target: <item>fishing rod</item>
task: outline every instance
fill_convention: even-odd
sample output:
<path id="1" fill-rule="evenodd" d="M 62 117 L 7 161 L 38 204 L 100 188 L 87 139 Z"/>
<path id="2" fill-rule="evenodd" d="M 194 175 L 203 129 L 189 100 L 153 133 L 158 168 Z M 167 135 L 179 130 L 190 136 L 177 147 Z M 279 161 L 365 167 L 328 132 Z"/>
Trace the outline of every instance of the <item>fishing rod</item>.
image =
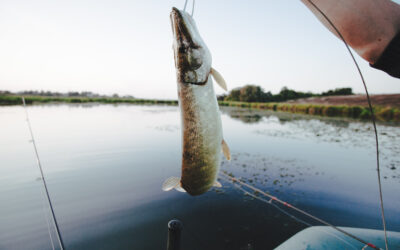
<path id="1" fill-rule="evenodd" d="M 313 215 L 303 210 L 280 199 L 261 190 L 242 181 L 223 172 L 220 173 L 226 178 L 233 183 L 239 183 L 239 184 L 248 188 L 269 198 L 271 200 L 267 202 L 271 204 L 274 201 L 283 205 L 304 215 L 317 221 L 338 231 L 372 248 L 376 249 L 380 249 L 380 248 L 371 243 L 368 242 L 342 229 L 337 227 L 332 224 Z"/>
<path id="2" fill-rule="evenodd" d="M 30 133 L 31 137 L 31 141 L 33 145 L 37 162 L 40 172 L 42 181 L 45 191 L 47 199 L 49 205 L 53 220 L 53 222 L 57 235 L 61 250 L 65 249 L 61 234 L 55 214 L 54 209 L 52 204 L 47 186 L 42 168 L 41 163 L 36 145 L 28 114 L 26 106 L 25 98 L 23 96 L 22 98 L 23 106 L 25 111 L 26 117 L 26 119 Z"/>
<path id="3" fill-rule="evenodd" d="M 42 206 L 43 212 L 46 222 L 47 227 L 50 240 L 50 245 L 51 243 L 52 250 L 55 250 L 54 243 L 53 244 L 53 239 L 50 228 L 50 224 L 48 216 L 48 206 L 46 210 L 46 208 L 45 199 L 46 201 L 46 196 L 43 190 L 44 189 L 41 189 L 42 199 Z"/>
<path id="4" fill-rule="evenodd" d="M 341 39 L 344 43 L 357 69 L 362 81 L 366 94 L 368 104 L 371 115 L 371 120 L 373 125 L 375 137 L 376 156 L 377 172 L 378 184 L 380 204 L 381 214 L 384 232 L 385 246 L 387 250 L 388 250 L 387 231 L 386 227 L 386 223 L 384 211 L 383 196 L 381 181 L 380 170 L 379 147 L 378 135 L 377 131 L 375 114 L 374 113 L 366 83 L 363 75 L 357 62 L 346 41 L 339 30 L 337 28 L 324 12 L 314 4 L 311 0 L 307 0 L 325 19 L 335 30 Z"/>

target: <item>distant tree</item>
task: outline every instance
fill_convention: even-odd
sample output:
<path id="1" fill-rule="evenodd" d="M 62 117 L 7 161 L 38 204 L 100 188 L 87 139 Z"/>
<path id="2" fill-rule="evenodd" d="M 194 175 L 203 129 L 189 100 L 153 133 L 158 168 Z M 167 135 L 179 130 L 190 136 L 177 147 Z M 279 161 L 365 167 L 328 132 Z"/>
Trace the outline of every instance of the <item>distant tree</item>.
<path id="1" fill-rule="evenodd" d="M 231 101 L 254 102 L 280 102 L 300 98 L 304 98 L 313 96 L 317 95 L 310 92 L 305 93 L 303 92 L 299 92 L 286 88 L 288 87 L 283 87 L 277 95 L 273 95 L 270 91 L 266 92 L 259 86 L 255 85 L 247 85 L 240 88 L 233 89 L 223 100 Z"/>
<path id="2" fill-rule="evenodd" d="M 227 96 L 227 94 L 220 94 L 222 95 L 218 95 L 217 98 L 218 101 L 224 101 Z"/>
<path id="3" fill-rule="evenodd" d="M 99 94 L 88 91 L 84 91 L 80 93 L 75 91 L 71 91 L 66 93 L 56 92 L 41 90 L 40 91 L 34 90 L 23 90 L 25 91 L 20 91 L 16 92 L 16 94 L 21 95 L 43 96 L 55 96 L 62 97 L 60 96 L 69 97 L 99 97 Z M 14 94 L 12 92 L 6 91 L 9 92 L 10 94 Z M 1 94 L 3 92 L 1 91 L 0 91 Z"/>
<path id="4" fill-rule="evenodd" d="M 260 86 L 252 85 L 246 85 L 240 89 L 240 101 L 245 102 L 262 102 L 263 100 L 264 92 Z"/>
<path id="5" fill-rule="evenodd" d="M 66 94 L 70 97 L 78 97 L 80 95 L 79 92 L 69 92 Z"/>
<path id="6" fill-rule="evenodd" d="M 232 89 L 230 93 L 225 99 L 225 100 L 230 101 L 240 101 L 240 88 L 235 88 L 237 89 Z"/>
<path id="7" fill-rule="evenodd" d="M 94 94 L 92 92 L 88 91 L 83 91 L 79 94 L 83 97 L 93 97 Z"/>
<path id="8" fill-rule="evenodd" d="M 310 92 L 305 93 L 303 92 L 299 92 L 286 88 L 288 87 L 283 87 L 279 93 L 275 97 L 275 101 L 284 101 L 296 99 L 301 98 L 305 98 L 314 96 L 318 96 L 317 95 Z"/>
<path id="9" fill-rule="evenodd" d="M 287 87 L 283 87 L 279 93 L 279 94 L 284 102 L 286 100 L 296 99 L 298 95 L 296 94 L 298 93 L 293 90 L 288 89 Z"/>
<path id="10" fill-rule="evenodd" d="M 322 96 L 326 96 L 343 95 L 352 95 L 354 94 L 352 90 L 352 88 L 337 88 L 333 90 L 328 90 L 327 92 L 323 92 L 322 95 Z"/>
<path id="11" fill-rule="evenodd" d="M 274 97 L 273 98 L 273 94 L 269 91 L 265 93 L 264 94 L 263 101 L 266 102 L 272 102 Z"/>
<path id="12" fill-rule="evenodd" d="M 260 86 L 252 85 L 246 85 L 246 86 L 239 88 L 233 89 L 229 94 L 224 97 L 224 100 L 229 101 L 233 101 L 252 102 L 262 102 L 266 101 L 271 98 L 272 94 L 270 92 L 266 93 L 263 90 Z"/>

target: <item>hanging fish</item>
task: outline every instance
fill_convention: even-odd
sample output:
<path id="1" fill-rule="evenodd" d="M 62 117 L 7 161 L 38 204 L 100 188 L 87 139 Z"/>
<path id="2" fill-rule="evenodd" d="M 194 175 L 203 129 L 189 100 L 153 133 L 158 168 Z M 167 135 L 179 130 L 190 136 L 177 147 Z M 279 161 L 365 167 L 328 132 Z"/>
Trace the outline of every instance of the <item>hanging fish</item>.
<path id="1" fill-rule="evenodd" d="M 217 180 L 217 175 L 220 165 L 222 151 L 227 159 L 230 160 L 230 154 L 229 149 L 222 135 L 222 126 L 219 108 L 213 86 L 212 76 L 219 85 L 225 90 L 227 90 L 226 84 L 223 78 L 216 70 L 211 67 L 211 54 L 198 32 L 196 25 L 192 17 L 186 12 L 173 8 L 170 16 L 174 39 L 173 45 L 175 64 L 177 75 L 179 105 L 181 110 L 182 132 L 182 167 L 181 178 L 175 177 L 171 177 L 166 180 L 161 188 L 166 192 L 174 188 L 179 191 L 187 192 L 191 195 L 199 195 L 204 193 L 214 186 L 221 187 L 221 185 Z"/>

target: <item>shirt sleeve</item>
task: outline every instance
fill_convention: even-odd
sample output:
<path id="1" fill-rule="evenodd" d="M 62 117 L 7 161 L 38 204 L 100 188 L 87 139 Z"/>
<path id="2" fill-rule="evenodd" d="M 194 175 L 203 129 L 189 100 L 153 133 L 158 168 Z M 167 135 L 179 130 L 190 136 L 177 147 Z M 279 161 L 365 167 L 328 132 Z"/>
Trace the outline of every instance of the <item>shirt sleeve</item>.
<path id="1" fill-rule="evenodd" d="M 400 78 L 400 33 L 398 33 L 392 40 L 379 58 L 374 64 L 370 64 L 371 67 L 381 70 L 396 78 Z"/>

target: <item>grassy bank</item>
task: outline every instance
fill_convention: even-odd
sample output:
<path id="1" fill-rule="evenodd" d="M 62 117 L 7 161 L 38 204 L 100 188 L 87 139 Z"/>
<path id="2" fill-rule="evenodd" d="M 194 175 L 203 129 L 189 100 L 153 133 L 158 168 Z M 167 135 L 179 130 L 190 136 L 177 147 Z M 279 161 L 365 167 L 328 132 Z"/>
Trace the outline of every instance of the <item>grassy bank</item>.
<path id="1" fill-rule="evenodd" d="M 346 117 L 358 119 L 370 119 L 371 114 L 368 108 L 363 106 L 331 105 L 307 104 L 268 103 L 230 102 L 232 101 L 219 101 L 220 106 L 227 106 L 248 108 L 268 110 L 288 112 L 313 115 L 336 117 Z M 26 104 L 41 103 L 48 103 L 52 102 L 61 103 L 119 103 L 144 104 L 153 104 L 176 105 L 179 103 L 175 100 L 162 100 L 140 99 L 108 98 L 70 97 L 55 97 L 33 96 L 25 96 Z M 376 106 L 374 109 L 377 119 L 383 121 L 393 121 L 400 122 L 400 109 Z M 0 105 L 21 105 L 22 103 L 21 96 L 15 95 L 0 95 Z"/>
<path id="2" fill-rule="evenodd" d="M 158 104 L 173 105 L 177 105 L 177 101 L 173 100 L 161 100 L 139 99 L 112 98 L 106 97 L 108 98 L 97 97 L 99 98 L 79 97 L 57 97 L 35 96 L 24 96 L 27 104 L 40 103 L 48 103 L 52 102 L 61 103 L 121 103 L 144 104 Z M 21 96 L 15 95 L 0 95 L 0 105 L 21 105 L 22 101 Z"/>
<path id="3" fill-rule="evenodd" d="M 232 102 L 222 101 L 218 103 L 222 106 L 228 106 L 248 108 L 270 110 L 296 113 L 314 115 L 334 117 L 346 117 L 358 119 L 371 119 L 371 113 L 368 107 L 360 106 L 334 105 L 305 104 L 298 104 L 276 103 L 259 103 L 237 102 Z M 400 122 L 400 109 L 376 106 L 374 108 L 374 112 L 378 120 L 383 121 L 393 121 Z"/>

